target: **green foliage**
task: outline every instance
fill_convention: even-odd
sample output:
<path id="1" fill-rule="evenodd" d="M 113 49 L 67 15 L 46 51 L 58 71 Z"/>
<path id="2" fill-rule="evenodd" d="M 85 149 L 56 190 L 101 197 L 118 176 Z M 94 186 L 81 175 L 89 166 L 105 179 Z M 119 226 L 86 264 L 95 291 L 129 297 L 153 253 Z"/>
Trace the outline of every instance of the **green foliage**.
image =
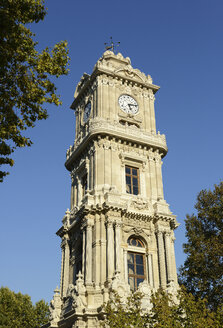
<path id="1" fill-rule="evenodd" d="M 119 327 L 126 328 L 132 328 L 136 327 L 141 328 L 146 328 L 148 323 L 148 316 L 141 316 L 141 293 L 137 292 L 130 295 L 127 299 L 126 307 L 125 305 L 124 307 L 118 294 L 114 292 L 112 297 L 104 307 L 104 310 L 106 314 L 106 318 L 101 324 L 102 327 L 119 328 Z"/>
<path id="2" fill-rule="evenodd" d="M 223 314 L 221 309 L 215 312 L 210 310 L 206 299 L 195 298 L 190 292 L 189 294 L 183 286 L 179 294 L 179 305 L 178 307 L 183 315 L 182 318 L 182 327 L 189 328 L 223 328 Z"/>
<path id="3" fill-rule="evenodd" d="M 37 23 L 45 18 L 46 10 L 44 6 L 44 0 L 2 0 L 0 6 L 0 52 L 1 56 L 0 67 L 0 166 L 7 164 L 11 165 L 15 164 L 10 156 L 16 147 L 30 146 L 32 143 L 30 139 L 21 133 L 29 127 L 34 127 L 37 120 L 46 119 L 48 115 L 44 105 L 46 103 L 61 104 L 59 97 L 56 93 L 56 85 L 50 80 L 50 76 L 58 77 L 68 73 L 67 67 L 69 59 L 68 55 L 67 42 L 63 41 L 55 45 L 51 52 L 48 47 L 41 52 L 36 51 L 37 42 L 33 40 L 34 35 L 26 25 L 32 23 Z M 9 172 L 0 171 L 0 183 Z"/>
<path id="4" fill-rule="evenodd" d="M 142 315 L 140 310 L 141 302 L 141 294 L 136 292 L 129 297 L 126 306 L 122 304 L 119 296 L 114 292 L 114 296 L 107 304 L 104 308 L 106 315 L 105 319 L 101 324 L 102 327 L 107 328 L 142 328 L 146 327 L 153 328 L 223 328 L 223 314 L 222 310 L 216 312 L 212 311 L 208 308 L 206 300 L 197 299 L 183 288 L 179 291 L 177 299 L 173 300 L 172 296 L 166 293 L 162 290 L 158 290 L 151 298 L 152 308 L 150 312 L 146 315 Z"/>
<path id="5" fill-rule="evenodd" d="M 49 321 L 49 308 L 47 303 L 42 300 L 38 302 L 34 305 L 32 304 L 30 296 L 19 293 L 15 293 L 6 287 L 0 287 L 0 328 L 40 328 L 41 326 Z"/>
<path id="6" fill-rule="evenodd" d="M 183 267 L 179 270 L 181 274 L 180 278 L 181 282 L 186 286 L 187 290 L 197 297 L 203 298 L 207 298 L 209 306 L 216 310 L 218 306 L 223 306 L 223 181 L 219 185 L 215 185 L 214 191 L 208 190 L 203 190 L 199 193 L 195 207 L 197 211 L 197 215 L 187 215 L 186 221 L 186 234 L 188 241 L 184 246 L 184 252 L 188 255 Z"/>
<path id="7" fill-rule="evenodd" d="M 150 328 L 177 328 L 182 327 L 182 311 L 180 307 L 174 303 L 170 295 L 166 293 L 161 289 L 160 289 L 153 295 L 152 296 L 151 300 L 153 307 L 149 317 Z"/>
<path id="8" fill-rule="evenodd" d="M 152 301 L 153 307 L 150 316 L 150 328 L 178 328 L 182 327 L 187 328 L 209 328 L 213 327 L 218 328 L 222 327 L 222 320 L 223 318 L 220 312 L 216 313 L 212 311 L 208 308 L 206 300 L 196 299 L 192 294 L 187 292 L 183 287 L 178 294 L 177 302 L 173 301 L 172 297 L 161 290 L 152 296 Z"/>

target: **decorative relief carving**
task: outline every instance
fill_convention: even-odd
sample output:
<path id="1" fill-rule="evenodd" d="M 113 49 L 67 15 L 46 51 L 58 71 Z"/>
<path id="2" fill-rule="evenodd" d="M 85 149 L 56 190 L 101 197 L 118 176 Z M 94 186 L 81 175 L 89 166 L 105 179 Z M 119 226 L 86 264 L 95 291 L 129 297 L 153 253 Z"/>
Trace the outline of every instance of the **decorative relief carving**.
<path id="1" fill-rule="evenodd" d="M 148 237 L 149 239 L 151 236 L 151 232 L 152 231 L 148 230 L 148 224 L 146 225 L 139 221 L 137 223 L 138 227 L 124 226 L 123 224 L 123 231 L 128 235 L 124 237 L 128 239 L 130 237 L 128 236 L 134 235 L 143 237 L 145 241 L 148 241 Z M 135 225 L 135 222 L 134 223 Z"/>
<path id="2" fill-rule="evenodd" d="M 109 211 L 108 211 L 105 216 L 108 221 L 109 219 L 110 218 L 120 218 L 121 217 L 121 213 L 117 211 L 111 211 L 113 210 Z"/>
<path id="3" fill-rule="evenodd" d="M 136 228 L 136 227 L 132 229 L 136 235 L 139 235 L 143 233 L 145 231 L 141 228 Z"/>
<path id="4" fill-rule="evenodd" d="M 111 293 L 110 295 L 111 299 L 113 297 L 112 293 L 114 292 L 112 291 L 116 291 L 121 299 L 121 303 L 125 303 L 130 293 L 130 285 L 126 283 L 126 282 L 121 279 L 120 272 L 116 272 L 115 276 L 112 278 L 112 282 L 110 288 Z"/>
<path id="5" fill-rule="evenodd" d="M 144 210 L 149 209 L 149 205 L 148 201 L 144 200 L 143 198 L 137 197 L 136 199 L 132 200 L 131 205 L 132 206 L 136 209 L 140 210 Z"/>
<path id="6" fill-rule="evenodd" d="M 125 151 L 121 151 L 119 155 L 120 161 L 121 159 L 122 167 L 128 159 L 129 162 L 129 160 L 138 163 L 136 162 L 140 163 L 145 166 L 146 164 L 146 158 L 143 154 L 143 151 L 137 148 L 129 147 L 125 147 Z"/>
<path id="7" fill-rule="evenodd" d="M 62 312 L 63 315 L 68 312 L 74 309 L 78 312 L 82 312 L 82 311 L 87 305 L 85 293 L 86 291 L 85 285 L 84 287 L 83 275 L 79 272 L 77 276 L 76 285 L 70 284 L 69 284 Z"/>
<path id="8" fill-rule="evenodd" d="M 152 81 L 151 76 L 147 76 L 139 70 L 138 69 L 134 69 L 129 63 L 129 65 L 121 66 L 115 70 L 115 74 L 117 74 L 121 72 L 123 72 L 127 78 L 136 79 L 145 83 L 148 82 L 148 83 L 152 83 Z"/>
<path id="9" fill-rule="evenodd" d="M 149 313 L 152 308 L 151 297 L 152 292 L 151 287 L 145 279 L 143 282 L 139 284 L 138 291 L 143 294 L 141 301 L 141 308 L 143 313 Z"/>

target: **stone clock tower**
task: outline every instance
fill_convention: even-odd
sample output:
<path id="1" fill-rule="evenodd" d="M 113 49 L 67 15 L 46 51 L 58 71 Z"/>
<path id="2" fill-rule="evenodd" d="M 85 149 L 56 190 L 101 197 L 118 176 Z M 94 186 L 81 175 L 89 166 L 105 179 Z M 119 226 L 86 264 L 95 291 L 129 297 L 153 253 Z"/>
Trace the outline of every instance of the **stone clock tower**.
<path id="1" fill-rule="evenodd" d="M 62 256 L 60 289 L 56 289 L 50 308 L 51 312 L 50 321 L 45 327 L 53 327 L 74 328 L 78 327 L 91 328 L 99 327 L 102 316 L 102 304 L 108 300 L 112 290 L 116 290 L 124 301 L 131 291 L 140 290 L 144 296 L 142 300 L 142 312 L 150 309 L 150 293 L 160 287 L 173 291 L 177 286 L 177 279 L 174 248 L 174 230 L 178 225 L 176 220 L 164 198 L 161 166 L 163 157 L 168 153 L 165 136 L 156 131 L 154 104 L 155 94 L 160 88 L 153 84 L 151 76 L 147 75 L 132 67 L 129 57 L 124 58 L 120 53 L 116 55 L 111 51 L 106 51 L 96 64 L 91 75 L 84 73 L 76 88 L 73 102 L 71 106 L 76 116 L 76 132 L 74 144 L 67 151 L 65 166 L 71 175 L 71 196 L 70 209 L 66 213 L 62 221 L 63 225 L 56 234 L 61 237 Z"/>

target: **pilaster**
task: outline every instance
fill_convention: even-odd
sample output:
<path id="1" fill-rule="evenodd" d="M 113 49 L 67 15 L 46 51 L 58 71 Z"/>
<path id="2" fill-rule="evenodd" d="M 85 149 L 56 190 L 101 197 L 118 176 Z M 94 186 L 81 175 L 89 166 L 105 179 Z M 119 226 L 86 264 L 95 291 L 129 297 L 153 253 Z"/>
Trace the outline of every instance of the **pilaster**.
<path id="1" fill-rule="evenodd" d="M 110 283 L 114 274 L 114 235 L 113 222 L 114 221 L 109 218 L 108 217 L 106 221 L 107 235 L 107 281 Z"/>
<path id="2" fill-rule="evenodd" d="M 93 223 L 91 220 L 87 219 L 86 222 L 86 272 L 85 279 L 86 286 L 91 286 L 92 284 L 92 231 Z"/>
<path id="3" fill-rule="evenodd" d="M 173 281 L 172 269 L 171 256 L 170 234 L 169 230 L 164 233 L 165 243 L 166 259 L 167 277 L 167 281 L 169 284 L 172 280 Z"/>
<path id="4" fill-rule="evenodd" d="M 153 271 L 153 267 L 152 262 L 153 264 L 152 258 L 152 254 L 148 254 L 147 256 L 148 274 L 150 287 L 153 288 L 154 286 Z"/>
<path id="5" fill-rule="evenodd" d="M 157 232 L 158 250 L 159 264 L 160 282 L 161 287 L 164 289 L 166 288 L 166 274 L 165 257 L 164 247 L 163 236 L 163 232 L 159 231 Z"/>
<path id="6" fill-rule="evenodd" d="M 70 256 L 69 247 L 69 239 L 68 235 L 65 235 L 63 238 L 62 243 L 63 255 L 63 266 L 62 283 L 62 297 L 65 297 L 66 295 L 67 290 L 69 282 L 69 260 Z"/>
<path id="7" fill-rule="evenodd" d="M 163 191 L 162 174 L 161 165 L 162 167 L 161 155 L 156 150 L 155 155 L 155 159 L 156 171 L 157 187 L 157 198 L 158 200 L 162 200 L 164 198 Z"/>
<path id="8" fill-rule="evenodd" d="M 121 271 L 121 246 L 120 242 L 121 234 L 121 227 L 122 225 L 120 221 L 116 221 L 115 224 L 115 249 L 116 257 L 115 255 L 116 261 L 116 273 L 120 273 Z"/>

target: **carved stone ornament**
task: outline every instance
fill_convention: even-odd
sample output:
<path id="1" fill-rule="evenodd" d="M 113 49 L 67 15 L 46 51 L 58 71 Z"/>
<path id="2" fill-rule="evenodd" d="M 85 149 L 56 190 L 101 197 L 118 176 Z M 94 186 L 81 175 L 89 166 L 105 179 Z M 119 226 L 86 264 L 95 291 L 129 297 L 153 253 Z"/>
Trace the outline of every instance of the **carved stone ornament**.
<path id="1" fill-rule="evenodd" d="M 149 206 L 148 201 L 144 200 L 141 198 L 137 198 L 136 200 L 132 200 L 132 201 L 131 205 L 136 209 L 141 210 L 145 210 L 149 208 Z"/>
<path id="2" fill-rule="evenodd" d="M 127 297 L 130 295 L 130 285 L 128 284 L 124 281 L 121 278 L 120 272 L 116 272 L 112 280 L 110 289 L 113 291 L 117 292 L 121 300 L 121 303 L 123 304 L 127 303 L 126 302 Z"/>
<path id="3" fill-rule="evenodd" d="M 149 313 L 152 308 L 151 299 L 151 295 L 152 291 L 150 286 L 146 280 L 143 281 L 143 282 L 139 284 L 138 291 L 143 294 L 141 301 L 141 308 L 143 313 Z"/>
<path id="4" fill-rule="evenodd" d="M 137 227 L 133 228 L 133 232 L 134 231 L 136 235 L 139 235 L 143 233 L 145 231 L 141 228 L 135 228 Z"/>
<path id="5" fill-rule="evenodd" d="M 119 67 L 115 72 L 116 74 L 120 72 L 124 72 L 125 76 L 132 79 L 133 78 L 134 78 L 143 82 L 147 82 L 152 83 L 152 79 L 150 75 L 147 76 L 139 70 L 138 69 L 134 69 L 130 64 L 128 65 Z"/>
<path id="6" fill-rule="evenodd" d="M 58 286 L 54 291 L 53 299 L 51 300 L 49 308 L 50 314 L 49 318 L 51 325 L 56 325 L 59 320 L 60 320 L 61 308 L 62 300 L 61 302 L 60 292 L 58 288 Z"/>
<path id="7" fill-rule="evenodd" d="M 176 285 L 174 281 L 170 281 L 167 286 L 167 293 L 171 295 L 172 299 L 175 304 L 179 304 L 179 300 L 177 296 L 178 296 L 179 287 L 180 286 Z"/>
<path id="8" fill-rule="evenodd" d="M 75 312 L 82 312 L 83 309 L 86 308 L 87 304 L 85 295 L 86 289 L 84 285 L 83 277 L 81 273 L 79 271 L 79 275 L 78 273 L 77 278 L 76 285 L 70 284 L 69 285 L 67 291 L 67 293 L 63 309 L 62 314 L 64 314 L 74 309 L 77 311 Z"/>

